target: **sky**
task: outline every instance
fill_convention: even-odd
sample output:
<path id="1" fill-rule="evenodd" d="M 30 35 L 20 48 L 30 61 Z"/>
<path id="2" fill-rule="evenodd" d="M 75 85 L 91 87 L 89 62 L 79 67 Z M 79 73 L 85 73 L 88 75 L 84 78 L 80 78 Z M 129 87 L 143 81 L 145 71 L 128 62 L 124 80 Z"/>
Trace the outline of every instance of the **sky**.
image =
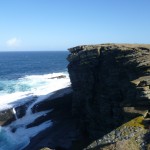
<path id="1" fill-rule="evenodd" d="M 79 45 L 91 44 L 110 43 L 143 43 L 147 44 L 150 43 L 150 0 L 0 0 L 0 51 L 28 51 L 51 50 L 66 50 L 71 47 Z"/>

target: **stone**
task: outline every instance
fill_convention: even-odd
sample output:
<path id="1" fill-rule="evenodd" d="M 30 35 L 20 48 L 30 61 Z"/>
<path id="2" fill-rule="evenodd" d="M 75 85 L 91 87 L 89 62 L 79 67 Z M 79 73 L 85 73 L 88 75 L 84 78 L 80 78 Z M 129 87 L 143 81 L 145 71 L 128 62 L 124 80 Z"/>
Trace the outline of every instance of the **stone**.
<path id="1" fill-rule="evenodd" d="M 15 117 L 12 109 L 5 109 L 7 110 L 0 111 L 0 126 L 8 125 L 9 124 L 16 119 L 15 118 Z"/>
<path id="2" fill-rule="evenodd" d="M 90 137 L 94 139 L 100 137 L 104 133 L 108 133 L 113 129 L 121 125 L 121 124 L 141 115 L 144 116 L 148 111 L 150 107 L 150 60 L 150 45 L 130 44 L 101 44 L 97 45 L 86 45 L 74 47 L 69 49 L 70 53 L 67 59 L 69 60 L 68 70 L 72 85 L 73 90 L 72 113 L 79 118 L 79 126 L 80 130 L 86 132 Z"/>
<path id="3" fill-rule="evenodd" d="M 65 75 L 61 75 L 59 76 L 48 78 L 49 79 L 59 79 L 66 78 L 66 76 Z"/>
<path id="4" fill-rule="evenodd" d="M 51 149 L 49 148 L 45 147 L 39 150 L 53 150 L 55 149 Z"/>
<path id="5" fill-rule="evenodd" d="M 34 100 L 34 99 L 28 102 L 24 103 L 23 103 L 19 105 L 14 108 L 8 108 L 4 110 L 1 110 L 0 113 L 0 126 L 5 126 L 9 124 L 15 120 L 16 120 L 16 116 L 18 118 L 22 118 L 26 113 L 26 111 L 28 107 Z M 16 114 L 14 114 L 14 109 L 16 112 Z"/>

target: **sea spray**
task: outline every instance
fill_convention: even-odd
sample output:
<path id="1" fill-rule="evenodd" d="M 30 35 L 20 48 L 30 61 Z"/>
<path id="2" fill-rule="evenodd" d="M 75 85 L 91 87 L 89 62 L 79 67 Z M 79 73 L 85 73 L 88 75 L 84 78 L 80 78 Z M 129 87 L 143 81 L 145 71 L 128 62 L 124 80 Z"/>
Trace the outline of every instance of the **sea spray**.
<path id="1" fill-rule="evenodd" d="M 0 110 L 3 110 L 11 108 L 16 107 L 19 105 L 22 105 L 36 98 L 37 97 L 39 101 L 46 98 L 48 96 L 53 92 L 60 89 L 65 87 L 70 86 L 70 80 L 67 73 L 51 73 L 53 74 L 36 75 L 32 75 L 23 77 L 13 81 L 13 85 L 9 80 L 3 83 L 5 86 L 1 92 L 0 90 Z M 51 78 L 60 76 L 65 74 L 66 78 L 58 79 L 57 78 L 51 79 Z M 12 88 L 14 92 L 10 93 L 7 89 L 8 88 L 12 87 L 10 88 Z M 25 85 L 29 86 L 27 87 L 29 88 L 23 88 L 21 87 Z M 1 84 L 1 79 L 0 82 Z"/>
<path id="2" fill-rule="evenodd" d="M 22 52 L 6 52 L 0 53 L 0 111 L 8 109 L 17 108 L 20 106 L 25 105 L 30 103 L 32 106 L 27 108 L 28 113 L 26 113 L 21 119 L 20 117 L 9 125 L 1 128 L 0 135 L 0 150 L 19 150 L 29 144 L 31 138 L 46 128 L 52 125 L 52 121 L 44 122 L 38 126 L 26 129 L 26 125 L 32 123 L 36 119 L 48 113 L 47 111 L 39 112 L 33 114 L 31 110 L 33 106 L 37 103 L 48 97 L 55 91 L 70 85 L 70 81 L 67 72 L 66 74 L 67 69 L 66 67 L 68 63 L 66 59 L 68 53 L 67 51 L 57 52 L 26 52 L 20 51 Z M 52 77 L 56 77 L 60 75 L 64 75 L 68 77 L 59 79 L 52 79 Z M 19 111 L 15 113 L 19 117 Z"/>
<path id="3" fill-rule="evenodd" d="M 18 128 L 15 133 L 11 132 L 10 128 L 9 127 L 5 127 L 1 128 L 0 133 L 0 150 L 20 150 L 27 146 L 30 142 L 30 138 L 34 137 L 36 135 L 43 130 L 47 128 L 51 125 L 51 122 L 49 121 L 47 121 L 38 126 L 26 129 L 27 128 L 22 127 Z"/>
<path id="4" fill-rule="evenodd" d="M 26 124 L 27 125 L 31 123 L 36 119 L 47 114 L 48 113 L 53 110 L 38 112 L 33 114 L 32 111 L 33 106 L 43 100 L 49 97 L 56 91 L 65 87 L 71 86 L 70 85 L 70 81 L 68 77 L 60 79 L 55 78 L 51 79 L 52 77 L 56 77 L 60 75 L 64 75 L 64 73 L 55 73 L 57 74 L 37 75 L 27 76 L 21 79 L 19 79 L 17 84 L 21 84 L 24 82 L 28 82 L 30 87 L 27 91 L 17 91 L 14 93 L 1 94 L 1 96 L 0 96 L 2 100 L 4 99 L 7 101 L 0 101 L 0 110 L 2 110 L 8 108 L 12 108 L 13 113 L 15 116 L 16 120 L 7 126 L 5 127 L 0 128 L 1 129 L 0 134 L 0 150 L 10 150 L 8 149 L 15 150 L 20 150 L 22 149 L 29 144 L 31 138 L 33 137 L 43 130 L 51 126 L 53 122 L 49 121 L 44 122 L 38 126 L 30 128 L 26 128 Z M 27 108 L 26 113 L 24 117 L 20 118 L 17 117 L 16 109 L 15 108 L 20 105 L 22 105 L 29 101 L 33 101 L 29 107 Z M 66 91 L 66 93 L 69 91 L 65 90 L 65 92 L 57 96 L 62 96 Z"/>

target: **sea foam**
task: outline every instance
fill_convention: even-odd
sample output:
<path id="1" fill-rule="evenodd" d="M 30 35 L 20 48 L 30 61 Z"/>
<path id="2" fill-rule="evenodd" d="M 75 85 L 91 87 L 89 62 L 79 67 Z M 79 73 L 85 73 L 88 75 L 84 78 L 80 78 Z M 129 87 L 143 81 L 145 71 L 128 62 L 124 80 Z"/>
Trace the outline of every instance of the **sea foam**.
<path id="1" fill-rule="evenodd" d="M 37 97 L 42 100 L 43 99 L 47 98 L 53 92 L 62 88 L 66 87 L 70 85 L 70 81 L 67 73 L 51 73 L 53 74 L 37 75 L 32 75 L 23 77 L 16 80 L 0 80 L 0 85 L 3 85 L 3 90 L 1 87 L 0 94 L 0 110 L 2 110 L 18 106 L 19 105 L 31 100 L 35 97 Z M 65 78 L 58 79 L 54 77 L 62 76 L 60 75 L 64 75 L 67 77 Z"/>
<path id="2" fill-rule="evenodd" d="M 43 130 L 49 127 L 53 124 L 50 120 L 43 123 L 37 126 L 29 128 L 26 128 L 26 124 L 27 125 L 31 123 L 36 119 L 39 117 L 43 116 L 53 110 L 39 112 L 33 114 L 31 110 L 32 107 L 37 103 L 51 96 L 56 91 L 66 87 L 70 86 L 70 81 L 67 73 L 52 73 L 54 74 L 36 75 L 32 75 L 23 77 L 16 80 L 6 81 L 0 81 L 0 85 L 2 82 L 4 87 L 0 92 L 0 111 L 10 108 L 13 108 L 14 113 L 17 119 L 7 126 L 3 127 L 0 127 L 0 150 L 20 150 L 22 149 L 30 143 L 30 139 L 36 135 Z M 25 116 L 21 118 L 17 118 L 16 112 L 15 111 L 15 107 L 16 107 L 25 103 L 32 100 L 37 99 L 27 108 Z M 66 90 L 64 93 L 59 93 L 58 97 L 63 95 L 65 93 L 70 92 Z M 62 75 L 67 77 L 65 78 L 60 78 L 58 79 L 57 77 Z M 14 129 L 16 130 L 13 134 L 12 130 Z M 12 90 L 11 91 L 7 88 L 11 88 Z"/>

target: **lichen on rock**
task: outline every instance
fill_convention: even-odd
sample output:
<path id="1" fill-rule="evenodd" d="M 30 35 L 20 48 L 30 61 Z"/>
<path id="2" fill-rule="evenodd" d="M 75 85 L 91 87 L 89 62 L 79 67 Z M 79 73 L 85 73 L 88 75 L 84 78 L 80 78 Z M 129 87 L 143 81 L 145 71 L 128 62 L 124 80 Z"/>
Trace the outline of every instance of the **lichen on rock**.
<path id="1" fill-rule="evenodd" d="M 149 130 L 147 129 L 145 129 L 144 121 L 144 117 L 140 116 L 142 117 L 139 117 L 135 118 L 128 122 L 115 129 L 109 133 L 103 136 L 102 138 L 98 139 L 92 143 L 86 148 L 84 149 L 91 150 L 107 150 L 105 149 L 112 150 L 110 149 L 119 150 L 142 150 L 146 148 L 147 147 L 147 143 L 146 138 L 148 137 L 149 139 Z"/>

